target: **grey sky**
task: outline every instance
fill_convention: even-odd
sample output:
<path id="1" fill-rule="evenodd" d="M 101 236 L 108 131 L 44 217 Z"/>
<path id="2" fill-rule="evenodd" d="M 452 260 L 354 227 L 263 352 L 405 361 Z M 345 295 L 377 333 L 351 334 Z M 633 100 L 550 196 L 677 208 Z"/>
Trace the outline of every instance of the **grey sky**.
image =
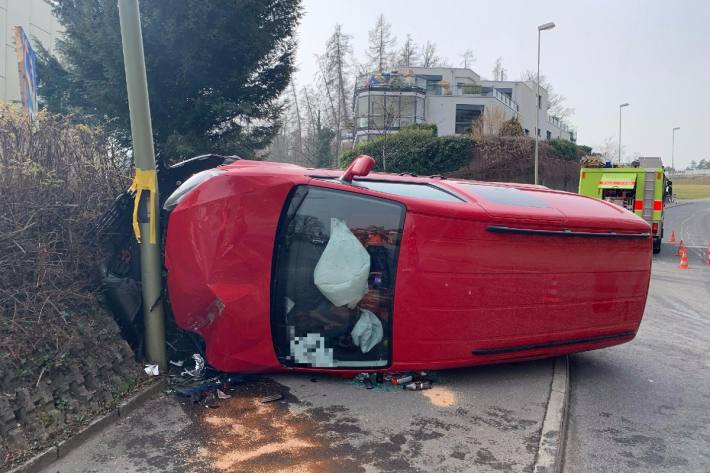
<path id="1" fill-rule="evenodd" d="M 496 58 L 501 56 L 510 79 L 519 79 L 522 71 L 536 68 L 536 26 L 553 20 L 558 27 L 543 33 L 541 70 L 550 80 L 555 90 L 567 97 L 567 105 L 576 111 L 569 121 L 578 129 L 578 143 L 600 147 L 609 136 L 616 142 L 618 134 L 619 103 L 630 102 L 623 112 L 622 142 L 626 155 L 660 156 L 670 165 L 672 127 L 682 127 L 676 134 L 676 167 L 685 167 L 692 159 L 710 158 L 707 142 L 710 137 L 710 1 L 535 1 L 484 2 L 447 0 L 436 1 L 396 0 L 378 1 L 304 0 L 305 14 L 299 29 L 298 72 L 296 79 L 299 85 L 310 83 L 316 70 L 314 55 L 321 53 L 335 23 L 342 24 L 345 33 L 352 34 L 355 57 L 364 58 L 368 33 L 380 12 L 385 15 L 400 43 L 409 32 L 419 44 L 429 40 L 436 43 L 440 54 L 458 67 L 462 51 L 472 48 L 477 56 L 473 69 L 484 77 L 490 77 Z"/>

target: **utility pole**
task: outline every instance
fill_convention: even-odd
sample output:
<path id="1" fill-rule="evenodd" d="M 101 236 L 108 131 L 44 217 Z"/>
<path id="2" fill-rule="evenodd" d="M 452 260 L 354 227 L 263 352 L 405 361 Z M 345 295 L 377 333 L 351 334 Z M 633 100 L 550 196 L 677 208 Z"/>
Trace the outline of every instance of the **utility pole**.
<path id="1" fill-rule="evenodd" d="M 157 177 L 143 46 L 138 0 L 118 0 L 119 14 L 129 106 L 135 170 L 135 177 L 131 188 L 136 192 L 134 212 L 134 231 L 140 243 L 144 324 L 145 330 L 146 354 L 150 362 L 159 364 L 161 374 L 167 370 L 164 311 L 162 300 L 161 252 L 159 243 L 159 218 Z"/>
<path id="2" fill-rule="evenodd" d="M 621 114 L 622 108 L 626 107 L 630 105 L 629 103 L 624 103 L 619 105 L 619 129 L 618 150 L 618 163 L 621 164 L 621 119 L 622 115 Z"/>
<path id="3" fill-rule="evenodd" d="M 538 152 L 540 130 L 539 127 L 539 116 L 541 107 L 540 86 L 540 45 L 541 33 L 542 31 L 551 29 L 555 27 L 555 22 L 550 22 L 538 26 L 537 68 L 536 87 L 537 85 L 536 102 L 536 120 L 535 139 L 534 162 L 534 184 L 539 185 L 539 161 Z"/>

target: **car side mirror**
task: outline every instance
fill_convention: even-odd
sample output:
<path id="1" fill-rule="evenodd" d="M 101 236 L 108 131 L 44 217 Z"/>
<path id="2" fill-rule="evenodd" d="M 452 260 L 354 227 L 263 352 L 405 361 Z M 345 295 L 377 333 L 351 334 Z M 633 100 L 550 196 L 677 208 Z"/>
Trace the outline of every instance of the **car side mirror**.
<path id="1" fill-rule="evenodd" d="M 365 155 L 358 155 L 348 167 L 340 178 L 341 181 L 351 183 L 354 176 L 364 176 L 368 175 L 375 165 L 375 160 L 371 156 Z"/>

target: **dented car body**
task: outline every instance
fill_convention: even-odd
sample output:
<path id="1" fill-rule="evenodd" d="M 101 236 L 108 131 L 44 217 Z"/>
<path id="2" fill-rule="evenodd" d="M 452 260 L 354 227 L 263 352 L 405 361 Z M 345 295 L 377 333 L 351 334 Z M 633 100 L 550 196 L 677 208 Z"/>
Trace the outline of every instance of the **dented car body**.
<path id="1" fill-rule="evenodd" d="M 532 185 L 488 183 L 431 177 L 369 173 L 371 164 L 358 158 L 348 173 L 303 168 L 296 165 L 240 160 L 185 182 L 167 202 L 170 211 L 165 241 L 165 261 L 169 301 L 177 325 L 204 338 L 207 361 L 217 369 L 234 372 L 295 370 L 340 371 L 398 371 L 451 368 L 546 357 L 606 347 L 630 341 L 639 328 L 647 296 L 650 275 L 652 239 L 648 224 L 628 211 L 602 201 Z"/>

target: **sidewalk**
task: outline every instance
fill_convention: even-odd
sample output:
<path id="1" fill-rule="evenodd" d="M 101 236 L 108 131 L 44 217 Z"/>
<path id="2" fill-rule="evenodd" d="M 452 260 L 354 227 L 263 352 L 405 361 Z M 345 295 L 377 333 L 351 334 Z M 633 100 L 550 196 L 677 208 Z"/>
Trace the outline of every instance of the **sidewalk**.
<path id="1" fill-rule="evenodd" d="M 147 403 L 125 419 L 109 427 L 46 469 L 46 473 L 65 472 L 110 472 L 167 471 L 172 472 L 309 471 L 435 471 L 448 472 L 471 471 L 530 471 L 535 460 L 541 427 L 550 390 L 553 360 L 466 369 L 439 373 L 439 381 L 433 390 L 409 392 L 387 385 L 368 390 L 354 382 L 322 376 L 278 375 L 244 385 L 237 390 L 232 399 L 221 401 L 219 407 L 212 409 L 170 396 L 163 395 Z M 259 398 L 279 392 L 285 396 L 282 400 L 266 404 L 259 403 Z"/>

